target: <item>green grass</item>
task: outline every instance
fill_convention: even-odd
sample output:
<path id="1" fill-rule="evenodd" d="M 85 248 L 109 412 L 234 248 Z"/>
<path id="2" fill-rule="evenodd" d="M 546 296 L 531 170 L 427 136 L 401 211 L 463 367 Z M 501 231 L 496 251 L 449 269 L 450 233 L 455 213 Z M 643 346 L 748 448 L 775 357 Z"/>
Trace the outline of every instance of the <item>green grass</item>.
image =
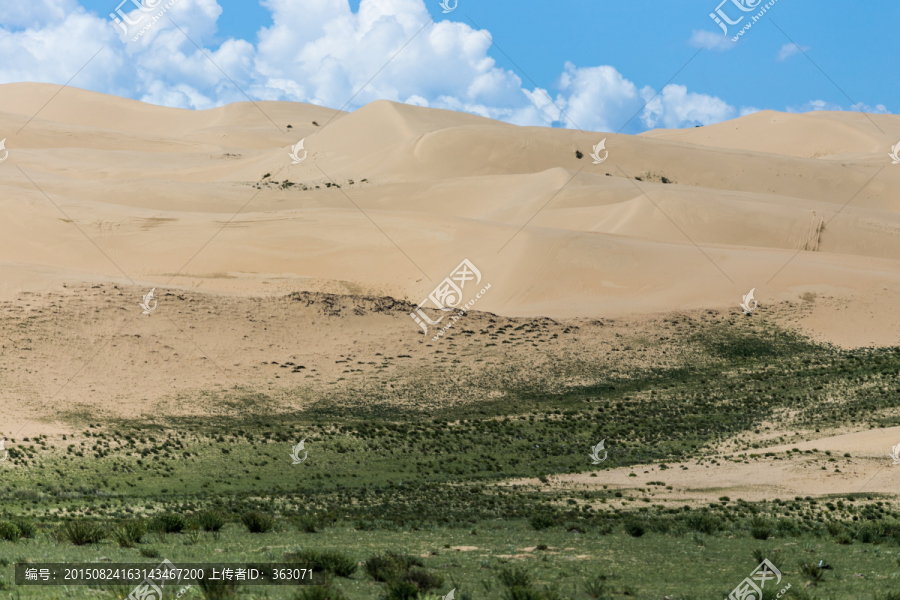
<path id="1" fill-rule="evenodd" d="M 660 364 L 628 356 L 613 364 L 580 359 L 549 361 L 541 370 L 512 362 L 462 384 L 496 391 L 495 398 L 471 402 L 437 402 L 442 383 L 435 372 L 397 381 L 393 394 L 410 400 L 399 405 L 382 387 L 311 398 L 304 413 L 275 412 L 272 398 L 233 391 L 227 399 L 234 417 L 87 422 L 61 441 L 40 436 L 11 441 L 0 490 L 0 598 L 115 597 L 116 589 L 97 593 L 86 588 L 13 588 L 11 563 L 17 560 L 91 562 L 103 556 L 117 562 L 292 561 L 311 562 L 333 575 L 329 588 L 301 590 L 307 599 L 442 596 L 455 586 L 459 600 L 498 598 L 724 598 L 765 556 L 782 567 L 793 597 L 884 599 L 900 582 L 900 509 L 892 499 L 864 493 L 753 502 L 727 498 L 692 510 L 662 498 L 666 468 L 691 468 L 724 459 L 718 446 L 728 438 L 741 461 L 776 465 L 792 452 L 764 455 L 736 436 L 758 431 L 764 422 L 780 422 L 787 432 L 900 425 L 900 348 L 844 352 L 745 318 L 717 323 L 673 322 L 663 347 L 673 354 Z M 550 485 L 506 485 L 509 479 L 531 477 L 547 483 L 555 474 L 593 472 L 602 483 L 605 469 L 652 463 L 661 466 L 654 482 L 636 477 L 631 488 L 558 489 Z M 813 452 L 803 457 L 816 467 L 852 469 L 854 458 Z M 296 589 L 253 588 L 244 597 L 293 598 Z M 606 438 L 610 458 L 597 468 L 590 465 L 589 448 Z M 310 458 L 292 466 L 290 449 L 303 438 Z M 538 332 L 537 326 L 522 325 L 506 333 Z M 184 598 L 203 598 L 203 589 L 192 588 Z M 822 559 L 834 569 L 815 572 Z"/>
<path id="2" fill-rule="evenodd" d="M 383 553 L 386 547 L 421 557 L 422 567 L 412 567 L 412 571 L 422 571 L 445 579 L 438 593 L 444 595 L 452 586 L 479 599 L 502 597 L 504 572 L 520 570 L 538 592 L 549 586 L 570 598 L 588 598 L 588 588 L 599 579 L 614 598 L 630 588 L 636 598 L 689 597 L 700 598 L 723 597 L 758 565 L 754 551 L 774 562 L 794 588 L 800 589 L 810 577 L 803 565 L 817 564 L 822 559 L 831 566 L 812 593 L 821 597 L 874 599 L 874 593 L 888 594 L 900 575 L 900 546 L 892 544 L 842 546 L 825 537 L 806 535 L 757 541 L 748 536 L 708 536 L 700 547 L 690 537 L 649 532 L 638 538 L 621 532 L 605 535 L 593 533 L 575 534 L 558 527 L 536 532 L 523 522 L 483 523 L 474 536 L 468 528 L 436 528 L 414 535 L 409 532 L 360 532 L 348 526 L 335 527 L 312 547 L 303 533 L 290 531 L 255 535 L 234 523 L 225 527 L 217 541 L 207 533 L 198 545 L 185 545 L 181 535 L 170 535 L 165 543 L 152 542 L 152 547 L 175 564 L 208 560 L 280 562 L 297 545 L 305 545 L 317 554 L 338 553 L 359 562 Z M 41 536 L 27 545 L 0 542 L 0 560 L 93 561 L 103 555 L 117 562 L 158 562 L 141 558 L 135 549 L 123 549 L 108 541 L 92 547 L 60 546 Z M 337 577 L 330 583 L 351 599 L 376 598 L 385 591 L 387 584 L 377 582 L 361 568 L 347 578 Z M 282 587 L 252 588 L 249 597 L 291 598 L 294 591 Z M 63 597 L 63 588 L 24 588 L 21 597 Z M 69 588 L 66 598 L 104 598 L 86 587 Z M 12 566 L 0 567 L 0 573 L 10 582 Z M 543 543 L 548 550 L 528 550 Z M 200 598 L 199 592 L 190 591 L 188 598 Z M 467 547 L 459 552 L 452 547 Z"/>

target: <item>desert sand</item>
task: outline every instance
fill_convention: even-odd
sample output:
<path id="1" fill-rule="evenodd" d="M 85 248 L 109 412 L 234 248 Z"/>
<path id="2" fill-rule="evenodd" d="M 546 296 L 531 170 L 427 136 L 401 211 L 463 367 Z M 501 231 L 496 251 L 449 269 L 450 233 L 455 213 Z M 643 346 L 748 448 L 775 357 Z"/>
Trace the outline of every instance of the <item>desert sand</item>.
<path id="1" fill-rule="evenodd" d="M 465 399 L 465 376 L 489 377 L 516 348 L 464 347 L 461 358 L 438 353 L 407 315 L 465 258 L 475 264 L 491 287 L 464 328 L 542 318 L 546 355 L 530 357 L 538 368 L 553 353 L 577 354 L 612 342 L 614 334 L 676 312 L 733 311 L 752 287 L 765 317 L 841 347 L 892 346 L 900 341 L 900 269 L 900 169 L 887 155 L 900 138 L 900 116 L 825 112 L 795 115 L 765 111 L 720 124 L 687 130 L 654 130 L 638 136 L 514 126 L 467 114 L 378 101 L 348 114 L 313 105 L 279 102 L 238 103 L 202 112 L 165 108 L 68 87 L 23 83 L 0 85 L 0 133 L 10 154 L 0 166 L 0 292 L 3 432 L 26 425 L 48 433 L 64 430 L 65 417 L 80 413 L 100 417 L 210 413 L 226 407 L 204 402 L 203 390 L 254 392 L 274 406 L 303 407 L 304 393 L 286 392 L 301 380 L 312 390 L 380 389 L 382 372 L 417 374 L 416 366 L 441 364 L 457 374 L 439 380 L 455 400 Z M 785 495 L 848 490 L 885 465 L 862 457 L 845 473 L 802 476 L 796 459 L 782 463 L 778 476 L 758 463 L 728 463 L 703 487 L 764 486 L 777 476 Z M 667 480 L 684 490 L 701 467 L 666 471 Z M 899 466 L 867 484 L 871 490 L 896 489 Z M 138 303 L 152 287 L 160 309 L 144 316 Z M 609 156 L 597 165 L 589 153 L 605 137 Z M 873 457 L 897 442 L 868 437 Z M 307 156 L 295 165 L 289 152 L 302 138 Z M 850 451 L 853 441 L 834 438 L 835 452 Z M 538 348 L 538 339 L 521 340 L 522 348 Z M 382 389 L 404 402 L 403 390 Z"/>
<path id="2" fill-rule="evenodd" d="M 824 437 L 817 440 L 761 448 L 746 452 L 718 455 L 713 459 L 668 464 L 664 469 L 659 464 L 596 471 L 593 477 L 586 473 L 554 476 L 546 487 L 574 490 L 604 486 L 613 489 L 644 488 L 646 496 L 656 503 L 667 502 L 705 504 L 727 497 L 731 500 L 754 501 L 814 496 L 839 497 L 848 494 L 876 494 L 896 497 L 900 488 L 900 465 L 895 465 L 886 452 L 900 441 L 900 426 Z M 526 485 L 544 487 L 535 479 L 509 480 L 506 485 Z M 648 482 L 662 482 L 668 487 L 652 485 L 645 487 Z"/>
<path id="3" fill-rule="evenodd" d="M 199 112 L 153 106 L 67 87 L 25 83 L 0 86 L 0 127 L 10 153 L 0 170 L 4 216 L 0 231 L 0 295 L 10 300 L 23 291 L 59 289 L 62 281 L 106 281 L 143 286 L 194 287 L 215 293 L 260 294 L 313 291 L 389 296 L 419 302 L 466 257 L 479 267 L 493 287 L 478 309 L 512 316 L 593 317 L 736 305 L 752 287 L 761 304 L 798 300 L 804 294 L 837 298 L 802 324 L 811 332 L 846 346 L 897 343 L 900 321 L 890 310 L 900 290 L 900 168 L 887 155 L 900 136 L 900 116 L 850 113 L 785 114 L 767 111 L 700 129 L 653 131 L 637 136 L 513 126 L 467 114 L 378 101 L 349 114 L 311 105 L 277 102 L 241 103 Z M 588 153 L 604 137 L 610 157 L 596 166 Z M 308 157 L 292 165 L 290 148 L 303 138 Z M 52 97 L 21 133 L 16 133 Z"/>

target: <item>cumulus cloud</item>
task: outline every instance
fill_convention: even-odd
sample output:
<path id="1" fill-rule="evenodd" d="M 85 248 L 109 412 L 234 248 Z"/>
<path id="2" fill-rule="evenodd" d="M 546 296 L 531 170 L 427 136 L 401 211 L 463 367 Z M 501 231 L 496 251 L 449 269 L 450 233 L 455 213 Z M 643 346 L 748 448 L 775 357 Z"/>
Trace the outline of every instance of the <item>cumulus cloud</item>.
<path id="1" fill-rule="evenodd" d="M 377 99 L 463 111 L 522 125 L 556 126 L 592 130 L 637 132 L 646 127 L 682 127 L 731 118 L 739 112 L 721 99 L 670 84 L 654 99 L 652 90 L 636 85 L 611 65 L 579 66 L 567 62 L 552 89 L 524 87 L 522 79 L 513 71 L 499 67 L 489 53 L 492 43 L 490 34 L 461 22 L 431 20 L 423 0 L 361 0 L 355 13 L 347 0 L 261 0 L 272 16 L 272 25 L 259 30 L 255 43 L 237 38 L 216 42 L 217 22 L 223 10 L 215 0 L 143 0 L 125 0 L 117 17 L 120 23 L 87 12 L 73 0 L 34 0 L 29 3 L 13 3 L 0 14 L 0 83 L 24 81 L 65 82 L 99 50 L 103 49 L 78 75 L 71 85 L 163 105 L 200 110 L 246 99 L 244 92 L 253 99 L 298 101 L 351 110 Z M 708 32 L 694 36 L 710 47 L 724 38 Z M 141 8 L 166 9 L 162 17 Z"/>
<path id="2" fill-rule="evenodd" d="M 736 109 L 717 97 L 687 91 L 686 85 L 669 84 L 659 94 L 653 97 L 653 90 L 649 88 L 642 89 L 642 95 L 648 102 L 642 118 L 647 127 L 651 128 L 660 126 L 666 128 L 675 128 L 698 125 L 707 125 L 733 118 L 738 115 Z"/>

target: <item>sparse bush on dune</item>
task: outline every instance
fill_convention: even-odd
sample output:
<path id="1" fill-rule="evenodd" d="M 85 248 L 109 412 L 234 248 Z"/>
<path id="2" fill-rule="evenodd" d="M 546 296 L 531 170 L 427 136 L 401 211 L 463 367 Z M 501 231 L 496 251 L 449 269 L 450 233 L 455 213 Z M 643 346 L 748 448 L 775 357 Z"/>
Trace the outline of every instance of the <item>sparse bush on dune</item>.
<path id="1" fill-rule="evenodd" d="M 120 524 L 112 530 L 112 536 L 119 546 L 125 548 L 131 548 L 141 543 L 146 532 L 146 529 L 141 521 L 127 521 Z"/>
<path id="2" fill-rule="evenodd" d="M 767 540 L 772 534 L 772 527 L 770 523 L 767 519 L 760 517 L 755 517 L 749 522 L 750 533 L 753 538 L 759 540 Z"/>
<path id="3" fill-rule="evenodd" d="M 250 511 L 241 516 L 241 521 L 250 533 L 267 533 L 275 529 L 276 523 L 272 517 L 263 513 L 256 511 Z"/>
<path id="4" fill-rule="evenodd" d="M 533 516 L 530 520 L 530 524 L 534 530 L 540 531 L 552 527 L 555 523 L 554 519 L 551 516 L 543 514 Z"/>
<path id="5" fill-rule="evenodd" d="M 164 534 L 171 533 L 182 533 L 187 526 L 187 520 L 181 515 L 173 513 L 164 513 L 153 518 L 150 523 L 150 530 Z"/>
<path id="6" fill-rule="evenodd" d="M 37 530 L 36 526 L 31 521 L 21 518 L 14 518 L 9 521 L 17 527 L 18 527 L 21 537 L 25 539 L 31 539 L 35 537 Z"/>
<path id="7" fill-rule="evenodd" d="M 432 573 L 422 569 L 416 568 L 410 570 L 404 575 L 404 579 L 416 585 L 418 589 L 421 593 L 427 593 L 442 586 L 444 582 L 444 578 L 440 575 Z"/>
<path id="8" fill-rule="evenodd" d="M 7 521 L 0 521 L 0 539 L 8 541 L 17 542 L 22 536 L 21 530 L 14 523 Z"/>
<path id="9" fill-rule="evenodd" d="M 724 527 L 720 517 L 705 511 L 692 511 L 684 521 L 690 529 L 699 533 L 710 535 L 715 533 Z"/>
<path id="10" fill-rule="evenodd" d="M 332 585 L 324 584 L 326 585 L 320 585 L 303 587 L 291 600 L 346 600 L 346 595 L 338 588 Z"/>
<path id="11" fill-rule="evenodd" d="M 503 600 L 559 600 L 561 597 L 558 592 L 550 588 L 539 589 L 533 584 L 531 575 L 525 567 L 521 566 L 502 567 L 497 576 L 503 588 Z"/>
<path id="12" fill-rule="evenodd" d="M 380 555 L 376 555 L 369 558 L 365 561 L 364 568 L 367 574 L 376 581 L 384 583 L 399 578 L 403 571 L 400 565 L 394 560 L 388 557 Z"/>
<path id="13" fill-rule="evenodd" d="M 417 600 L 419 597 L 419 589 L 414 583 L 400 579 L 388 583 L 381 600 Z"/>
<path id="14" fill-rule="evenodd" d="M 294 563 L 301 567 L 324 572 L 340 577 L 350 577 L 357 571 L 357 562 L 345 554 L 335 551 L 298 550 L 284 553 L 284 557 L 286 561 Z"/>
<path id="15" fill-rule="evenodd" d="M 643 523 L 637 519 L 629 519 L 625 522 L 624 527 L 626 532 L 633 537 L 639 537 L 643 536 L 646 531 L 644 523 Z"/>
<path id="16" fill-rule="evenodd" d="M 206 511 L 197 515 L 197 522 L 204 531 L 209 532 L 219 532 L 225 523 L 225 517 L 218 511 Z"/>
<path id="17" fill-rule="evenodd" d="M 95 522 L 83 520 L 75 520 L 66 522 L 59 527 L 58 533 L 58 537 L 79 546 L 97 543 L 107 537 L 107 532 L 103 526 Z"/>

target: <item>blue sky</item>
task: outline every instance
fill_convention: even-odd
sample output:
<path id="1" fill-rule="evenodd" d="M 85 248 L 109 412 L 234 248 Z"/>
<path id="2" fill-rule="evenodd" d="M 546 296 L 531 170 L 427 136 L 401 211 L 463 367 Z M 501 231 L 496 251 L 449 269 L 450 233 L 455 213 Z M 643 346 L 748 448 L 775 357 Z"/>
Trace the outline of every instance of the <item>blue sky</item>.
<path id="1" fill-rule="evenodd" d="M 473 112 L 519 124 L 564 126 L 615 131 L 674 75 L 669 88 L 625 130 L 633 133 L 654 126 L 691 126 L 730 118 L 757 109 L 796 110 L 853 108 L 848 96 L 874 112 L 900 112 L 895 25 L 900 19 L 898 3 L 866 3 L 864 9 L 830 0 L 778 0 L 738 42 L 723 44 L 724 35 L 709 16 L 720 0 L 683 0 L 679 2 L 622 2 L 575 0 L 562 3 L 501 0 L 460 0 L 456 10 L 444 15 L 438 0 L 361 0 L 374 18 L 359 18 L 360 0 L 320 0 L 176 0 L 168 15 L 212 56 L 216 64 L 253 98 L 307 101 L 339 108 L 431 16 L 436 19 L 358 97 L 350 108 L 378 98 Z M 187 39 L 164 19 L 137 42 L 118 34 L 108 17 L 120 0 L 37 0 L 0 14 L 0 50 L 16 64 L 0 66 L 0 81 L 65 81 L 101 46 L 102 52 L 71 85 L 167 105 L 200 109 L 245 99 Z M 764 5 L 743 13 L 732 2 L 756 5 L 762 0 L 727 0 L 721 9 L 733 19 L 745 14 L 744 23 Z M 794 48 L 789 35 L 821 69 Z M 493 37 L 493 46 L 475 28 L 475 24 Z M 706 46 L 681 72 L 677 73 L 701 46 Z"/>

